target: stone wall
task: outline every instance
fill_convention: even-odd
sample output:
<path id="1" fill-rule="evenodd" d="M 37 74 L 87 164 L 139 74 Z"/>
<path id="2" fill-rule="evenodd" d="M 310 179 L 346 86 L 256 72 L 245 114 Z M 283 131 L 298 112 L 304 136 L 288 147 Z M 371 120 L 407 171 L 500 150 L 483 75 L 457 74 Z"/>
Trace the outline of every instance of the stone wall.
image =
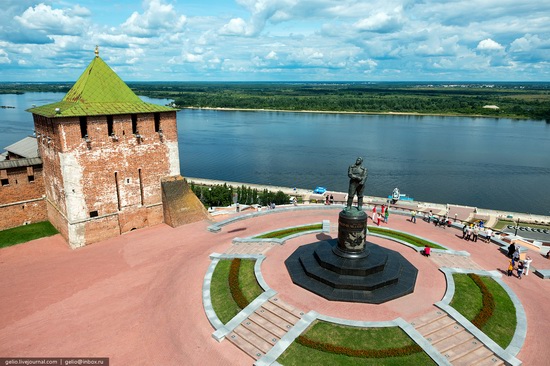
<path id="1" fill-rule="evenodd" d="M 155 124 L 155 113 L 143 114 L 87 117 L 84 124 L 80 118 L 45 118 L 34 115 L 36 131 L 41 134 L 39 149 L 43 160 L 46 191 L 48 199 L 58 212 L 51 221 L 62 232 L 55 222 L 66 221 L 63 225 L 72 227 L 67 232 L 69 244 L 73 247 L 88 244 L 132 230 L 163 223 L 162 208 L 161 178 L 179 172 L 179 166 L 176 115 L 175 111 L 156 114 L 161 124 Z M 105 219 L 115 214 L 116 219 Z M 116 223 L 118 230 L 111 228 Z"/>
<path id="2" fill-rule="evenodd" d="M 44 200 L 44 183 L 41 165 L 24 167 L 17 167 L 5 169 L 0 169 L 0 178 L 3 182 L 0 186 L 0 230 L 6 229 L 23 225 L 47 220 L 46 208 Z"/>

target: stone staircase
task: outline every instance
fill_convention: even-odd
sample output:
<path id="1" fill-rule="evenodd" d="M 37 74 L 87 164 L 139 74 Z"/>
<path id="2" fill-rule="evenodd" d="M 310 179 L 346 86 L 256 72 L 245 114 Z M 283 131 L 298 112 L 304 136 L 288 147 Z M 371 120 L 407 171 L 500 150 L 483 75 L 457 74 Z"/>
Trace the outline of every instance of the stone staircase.
<path id="1" fill-rule="evenodd" d="M 420 334 L 425 338 L 453 365 L 461 366 L 472 365 L 478 366 L 501 365 L 505 365 L 505 362 L 497 356 L 475 337 L 442 310 L 438 309 L 434 310 L 415 319 L 411 323 Z"/>
<path id="2" fill-rule="evenodd" d="M 305 313 L 287 304 L 277 297 L 273 297 L 267 301 L 257 310 L 246 319 L 225 338 L 256 360 L 260 358 L 268 352 L 298 321 Z"/>
<path id="3" fill-rule="evenodd" d="M 272 248 L 278 244 L 271 242 L 235 242 L 230 245 L 225 252 L 225 254 L 264 254 L 268 252 Z"/>
<path id="4" fill-rule="evenodd" d="M 483 270 L 483 268 L 472 260 L 471 257 L 440 252 L 435 253 L 433 251 L 430 257 L 439 267 L 458 268 L 473 270 Z M 478 241 L 478 243 L 483 244 L 483 242 Z M 472 244 L 477 246 L 477 243 Z"/>

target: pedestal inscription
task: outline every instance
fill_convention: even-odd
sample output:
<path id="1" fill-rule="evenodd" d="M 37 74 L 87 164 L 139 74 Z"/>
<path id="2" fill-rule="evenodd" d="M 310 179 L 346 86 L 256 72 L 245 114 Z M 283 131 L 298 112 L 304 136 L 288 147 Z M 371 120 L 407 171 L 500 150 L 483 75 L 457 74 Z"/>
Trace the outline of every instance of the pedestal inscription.
<path id="1" fill-rule="evenodd" d="M 348 258 L 362 258 L 368 255 L 368 250 L 365 249 L 366 240 L 367 214 L 361 210 L 354 207 L 350 209 L 346 209 L 340 212 L 339 216 L 338 243 L 334 251 L 337 255 Z"/>

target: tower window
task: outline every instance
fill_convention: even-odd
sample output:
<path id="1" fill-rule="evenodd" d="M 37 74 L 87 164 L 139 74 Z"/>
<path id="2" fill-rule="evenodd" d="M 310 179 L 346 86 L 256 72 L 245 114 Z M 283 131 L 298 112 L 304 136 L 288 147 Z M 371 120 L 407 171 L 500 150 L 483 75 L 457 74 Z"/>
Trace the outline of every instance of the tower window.
<path id="1" fill-rule="evenodd" d="M 87 121 L 86 117 L 80 117 L 79 120 L 80 120 L 80 124 L 81 138 L 85 138 L 86 137 L 88 133 L 87 128 Z"/>
<path id="2" fill-rule="evenodd" d="M 7 179 L 1 179 L 0 182 L 2 186 L 6 186 L 9 185 L 9 180 Z"/>
<path id="3" fill-rule="evenodd" d="M 133 134 L 137 134 L 138 130 L 137 125 L 137 116 L 136 114 L 132 114 L 131 116 L 132 126 L 132 132 Z"/>
<path id="4" fill-rule="evenodd" d="M 110 137 L 113 133 L 113 116 L 107 116 L 107 128 L 108 134 Z"/>
<path id="5" fill-rule="evenodd" d="M 29 175 L 28 177 L 28 181 L 30 182 L 34 182 L 35 178 L 34 179 L 34 175 Z"/>
<path id="6" fill-rule="evenodd" d="M 95 211 L 91 211 L 89 212 L 90 218 L 97 217 L 98 217 L 98 212 L 96 209 Z"/>
<path id="7" fill-rule="evenodd" d="M 160 113 L 154 113 L 154 124 L 155 132 L 159 132 L 160 128 Z"/>

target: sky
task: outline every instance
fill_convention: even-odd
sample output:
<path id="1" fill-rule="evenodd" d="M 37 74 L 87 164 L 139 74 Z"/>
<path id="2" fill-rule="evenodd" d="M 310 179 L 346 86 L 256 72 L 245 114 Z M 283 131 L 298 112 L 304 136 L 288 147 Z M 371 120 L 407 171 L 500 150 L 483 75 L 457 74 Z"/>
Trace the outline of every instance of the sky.
<path id="1" fill-rule="evenodd" d="M 519 81 L 550 82 L 550 1 L 532 0 L 423 0 L 143 0 L 62 0 L 58 1 L 2 0 L 0 8 L 0 82 L 23 81 L 37 82 L 56 81 L 75 81 L 94 57 L 95 45 L 99 46 L 100 57 L 126 81 L 356 81 L 360 82 L 403 81 Z"/>

